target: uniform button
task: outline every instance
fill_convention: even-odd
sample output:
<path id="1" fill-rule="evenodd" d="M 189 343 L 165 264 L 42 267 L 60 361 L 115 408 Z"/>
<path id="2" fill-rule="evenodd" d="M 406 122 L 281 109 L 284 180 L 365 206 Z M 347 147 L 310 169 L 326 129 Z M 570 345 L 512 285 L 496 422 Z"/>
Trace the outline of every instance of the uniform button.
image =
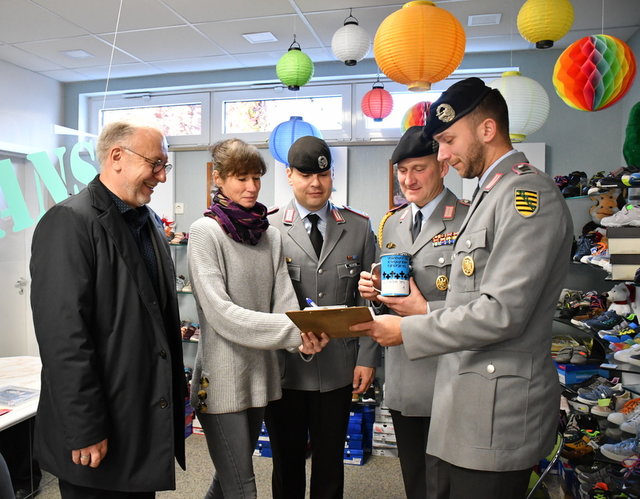
<path id="1" fill-rule="evenodd" d="M 486 370 L 489 374 L 493 374 L 495 371 L 495 366 L 493 364 L 489 364 L 488 366 L 487 364 Z"/>
<path id="2" fill-rule="evenodd" d="M 471 242 L 470 240 L 466 240 L 465 245 L 466 243 L 467 248 L 470 248 L 472 243 Z"/>
<path id="3" fill-rule="evenodd" d="M 356 271 L 352 269 L 349 271 L 350 275 L 353 275 L 355 272 Z"/>
<path id="4" fill-rule="evenodd" d="M 445 262 L 445 258 L 444 257 L 440 257 L 438 260 L 439 263 L 442 264 Z"/>
<path id="5" fill-rule="evenodd" d="M 164 409 L 168 407 L 169 405 L 166 399 L 162 398 L 161 398 L 159 402 L 160 408 Z"/>
<path id="6" fill-rule="evenodd" d="M 323 269 L 318 269 L 318 274 L 322 274 L 324 272 Z"/>
<path id="7" fill-rule="evenodd" d="M 162 359 L 166 359 L 167 358 L 167 354 L 165 350 L 164 349 L 160 351 L 160 354 L 159 354 Z"/>
<path id="8" fill-rule="evenodd" d="M 318 295 L 319 299 L 320 298 L 324 297 L 325 293 L 321 292 L 319 292 Z"/>

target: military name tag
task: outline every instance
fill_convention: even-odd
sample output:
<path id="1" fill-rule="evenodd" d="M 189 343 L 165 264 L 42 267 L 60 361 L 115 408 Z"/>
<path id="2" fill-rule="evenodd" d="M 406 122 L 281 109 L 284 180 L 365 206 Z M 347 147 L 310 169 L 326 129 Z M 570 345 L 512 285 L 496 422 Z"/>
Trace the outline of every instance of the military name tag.
<path id="1" fill-rule="evenodd" d="M 449 283 L 448 279 L 446 275 L 439 275 L 436 280 L 436 288 L 441 291 L 446 291 L 448 288 L 448 283 Z"/>
<path id="2" fill-rule="evenodd" d="M 472 276 L 474 272 L 475 268 L 475 264 L 473 258 L 470 256 L 465 256 L 462 261 L 462 270 L 465 276 Z"/>

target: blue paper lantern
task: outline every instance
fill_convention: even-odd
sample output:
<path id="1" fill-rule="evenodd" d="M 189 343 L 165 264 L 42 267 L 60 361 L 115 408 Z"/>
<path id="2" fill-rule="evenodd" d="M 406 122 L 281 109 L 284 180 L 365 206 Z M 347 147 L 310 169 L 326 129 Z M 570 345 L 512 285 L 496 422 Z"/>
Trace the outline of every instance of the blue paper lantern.
<path id="1" fill-rule="evenodd" d="M 305 122 L 301 116 L 292 116 L 288 121 L 278 124 L 271 133 L 269 140 L 269 149 L 273 157 L 278 161 L 288 166 L 288 152 L 292 144 L 299 138 L 305 136 L 314 136 L 322 139 L 322 134 L 315 126 L 309 123 Z"/>

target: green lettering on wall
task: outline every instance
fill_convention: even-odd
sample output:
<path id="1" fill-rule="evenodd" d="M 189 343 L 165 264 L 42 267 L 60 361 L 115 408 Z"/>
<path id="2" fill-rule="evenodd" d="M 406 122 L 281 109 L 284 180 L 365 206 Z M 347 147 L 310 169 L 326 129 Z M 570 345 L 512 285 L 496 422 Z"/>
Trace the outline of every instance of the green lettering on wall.
<path id="1" fill-rule="evenodd" d="M 10 159 L 0 160 L 0 189 L 2 190 L 7 208 L 0 212 L 0 218 L 10 217 L 13 221 L 12 232 L 17 232 L 32 226 L 35 222 L 30 215 L 23 195 L 15 173 L 13 165 Z M 0 230 L 0 238 L 5 237 L 7 232 Z"/>
<path id="2" fill-rule="evenodd" d="M 51 161 L 48 155 L 44 152 L 28 154 L 27 159 L 32 162 L 38 175 L 46 187 L 56 204 L 68 197 L 66 186 L 62 179 L 60 174 Z M 54 151 L 58 154 L 61 149 L 63 155 L 66 148 L 60 147 Z"/>
<path id="3" fill-rule="evenodd" d="M 94 149 L 93 143 L 87 142 L 77 142 L 73 147 L 70 156 L 70 163 L 71 171 L 75 179 L 81 183 L 87 185 L 95 177 L 98 172 L 94 164 L 88 162 L 81 158 L 81 154 L 86 150 L 88 153 L 91 160 L 95 160 Z M 76 195 L 79 191 L 77 186 L 73 187 Z"/>

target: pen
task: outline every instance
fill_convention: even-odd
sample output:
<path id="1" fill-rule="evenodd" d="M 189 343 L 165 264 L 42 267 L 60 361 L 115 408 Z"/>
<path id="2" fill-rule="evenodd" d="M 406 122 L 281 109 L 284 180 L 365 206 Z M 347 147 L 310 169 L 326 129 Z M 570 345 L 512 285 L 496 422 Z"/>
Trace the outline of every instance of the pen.
<path id="1" fill-rule="evenodd" d="M 311 307 L 318 307 L 318 306 L 314 301 L 307 297 L 308 298 L 305 298 L 307 305 Z"/>

